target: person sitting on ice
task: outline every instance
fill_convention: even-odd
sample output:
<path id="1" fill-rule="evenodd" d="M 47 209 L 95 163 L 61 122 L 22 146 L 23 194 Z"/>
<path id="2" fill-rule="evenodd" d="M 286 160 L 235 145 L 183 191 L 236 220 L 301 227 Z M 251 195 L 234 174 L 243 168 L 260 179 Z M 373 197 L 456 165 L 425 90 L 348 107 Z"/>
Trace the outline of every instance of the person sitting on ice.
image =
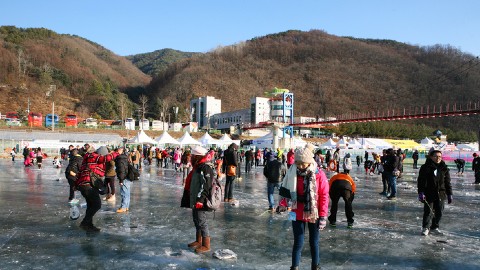
<path id="1" fill-rule="evenodd" d="M 58 158 L 58 156 L 55 156 L 53 160 L 53 166 L 56 168 L 60 168 L 62 167 L 61 162 Z"/>

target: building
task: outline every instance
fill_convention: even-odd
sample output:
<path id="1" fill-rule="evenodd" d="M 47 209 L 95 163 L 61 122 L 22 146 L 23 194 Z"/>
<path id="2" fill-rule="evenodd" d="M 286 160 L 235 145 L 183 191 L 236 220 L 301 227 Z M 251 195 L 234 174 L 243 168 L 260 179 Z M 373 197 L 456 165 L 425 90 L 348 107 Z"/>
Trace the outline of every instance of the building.
<path id="1" fill-rule="evenodd" d="M 318 120 L 314 117 L 309 117 L 301 116 L 299 117 L 294 117 L 294 122 L 295 124 L 299 124 L 302 123 L 302 124 L 314 122 L 321 121 L 323 120 Z"/>
<path id="2" fill-rule="evenodd" d="M 255 126 L 268 122 L 277 122 L 285 124 L 293 124 L 293 102 L 293 94 L 287 89 L 275 88 L 267 93 L 268 97 L 252 97 L 250 100 L 250 108 L 237 110 L 228 112 L 221 112 L 221 100 L 208 96 L 190 100 L 191 122 L 198 122 L 198 127 L 202 129 L 207 129 L 232 130 L 232 128 L 240 128 L 246 125 Z"/>
<path id="3" fill-rule="evenodd" d="M 280 123 L 286 123 L 293 124 L 294 112 L 293 114 L 294 106 L 294 98 L 293 94 L 287 89 L 280 89 L 275 87 L 272 91 L 267 94 L 270 96 L 270 101 L 271 111 L 270 113 L 272 121 Z"/>
<path id="4" fill-rule="evenodd" d="M 250 99 L 251 109 L 250 123 L 253 124 L 258 124 L 264 122 L 270 121 L 271 119 L 270 112 L 271 114 L 271 109 L 270 102 L 269 98 L 261 97 L 254 97 Z"/>
<path id="5" fill-rule="evenodd" d="M 190 100 L 190 121 L 198 123 L 198 127 L 204 129 L 210 129 L 209 123 L 211 123 L 210 119 L 213 115 L 221 113 L 221 100 L 214 98 L 216 97 L 207 96 L 205 97 L 201 97 L 194 99 Z"/>
<path id="6" fill-rule="evenodd" d="M 230 129 L 230 127 L 239 127 L 244 125 L 242 124 L 251 123 L 251 117 L 250 119 L 251 114 L 250 109 L 242 109 L 239 110 L 228 112 L 219 113 L 214 115 L 210 118 L 210 123 L 212 128 L 222 130 Z"/>

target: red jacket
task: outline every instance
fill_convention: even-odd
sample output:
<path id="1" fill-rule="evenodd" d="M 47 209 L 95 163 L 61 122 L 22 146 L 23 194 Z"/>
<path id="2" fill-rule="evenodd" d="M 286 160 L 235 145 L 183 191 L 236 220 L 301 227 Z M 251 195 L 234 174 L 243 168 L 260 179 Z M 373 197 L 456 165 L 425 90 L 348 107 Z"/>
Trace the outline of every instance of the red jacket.
<path id="1" fill-rule="evenodd" d="M 102 177 L 105 176 L 105 167 L 106 162 L 113 160 L 118 156 L 118 152 L 113 152 L 104 156 L 99 155 L 95 152 L 91 153 L 87 153 L 83 158 L 82 164 L 80 168 L 80 172 L 77 176 L 77 179 L 75 183 L 76 186 L 91 182 L 90 177 L 90 171 L 95 173 Z"/>
<path id="2" fill-rule="evenodd" d="M 315 176 L 316 180 L 316 185 L 317 189 L 316 193 L 318 197 L 316 198 L 317 202 L 318 211 L 319 217 L 328 217 L 329 193 L 329 185 L 328 180 L 325 174 L 322 170 L 318 170 Z M 297 208 L 293 210 L 296 214 L 297 220 L 307 222 L 303 217 L 304 202 L 297 202 Z M 303 189 L 304 191 L 304 181 L 303 176 L 297 176 L 297 196 L 301 196 L 305 195 Z"/>
<path id="3" fill-rule="evenodd" d="M 295 161 L 295 157 L 294 152 L 295 151 L 291 150 L 287 153 L 287 163 L 288 165 L 292 165 Z"/>

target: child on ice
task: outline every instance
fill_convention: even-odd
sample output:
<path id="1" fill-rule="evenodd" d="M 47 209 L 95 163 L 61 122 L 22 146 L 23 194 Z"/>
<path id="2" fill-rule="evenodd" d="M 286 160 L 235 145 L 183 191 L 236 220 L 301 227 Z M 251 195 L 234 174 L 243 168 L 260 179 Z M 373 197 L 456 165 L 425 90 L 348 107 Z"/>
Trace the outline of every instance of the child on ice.
<path id="1" fill-rule="evenodd" d="M 53 160 L 53 166 L 56 168 L 60 168 L 62 167 L 61 162 L 56 155 Z"/>

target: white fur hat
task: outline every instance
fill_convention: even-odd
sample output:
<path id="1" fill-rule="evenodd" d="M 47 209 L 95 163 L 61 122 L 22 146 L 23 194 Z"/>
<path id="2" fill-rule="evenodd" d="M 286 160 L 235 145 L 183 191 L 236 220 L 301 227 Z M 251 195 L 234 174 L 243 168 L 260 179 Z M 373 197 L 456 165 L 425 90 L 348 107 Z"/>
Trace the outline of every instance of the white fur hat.
<path id="1" fill-rule="evenodd" d="M 191 153 L 192 155 L 196 155 L 203 156 L 207 154 L 208 150 L 201 146 L 196 146 L 191 149 Z"/>
<path id="2" fill-rule="evenodd" d="M 298 149 L 295 150 L 295 162 L 299 161 L 303 163 L 315 163 L 313 152 L 307 147 L 306 148 L 302 148 Z"/>

